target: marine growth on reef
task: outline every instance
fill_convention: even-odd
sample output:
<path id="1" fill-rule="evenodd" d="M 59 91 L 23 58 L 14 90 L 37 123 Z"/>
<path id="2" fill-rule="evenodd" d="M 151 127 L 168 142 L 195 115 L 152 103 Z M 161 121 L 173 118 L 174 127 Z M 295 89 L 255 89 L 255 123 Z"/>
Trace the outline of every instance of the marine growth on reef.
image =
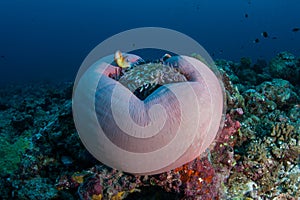
<path id="1" fill-rule="evenodd" d="M 222 121 L 223 109 L 223 91 L 218 79 L 210 68 L 202 62 L 194 58 L 185 56 L 176 56 L 166 59 L 165 62 L 142 63 L 140 58 L 131 54 L 124 54 L 125 60 L 118 52 L 115 61 L 121 65 L 121 70 L 112 60 L 110 64 L 104 61 L 108 58 L 101 59 L 91 66 L 80 78 L 73 94 L 73 110 L 75 123 L 81 139 L 86 147 L 94 157 L 111 167 L 134 174 L 156 174 L 176 168 L 192 160 L 204 152 L 211 143 L 218 131 Z M 139 60 L 139 63 L 129 63 L 130 60 Z"/>
<path id="2" fill-rule="evenodd" d="M 8 85 L 0 88 L 0 145 L 3 156 L 0 157 L 0 195 L 2 199 L 83 199 L 150 199 L 235 199 L 259 200 L 270 199 L 279 200 L 283 199 L 296 200 L 300 198 L 300 167 L 299 149 L 300 143 L 300 93 L 299 82 L 291 83 L 289 79 L 279 76 L 273 77 L 268 73 L 270 64 L 261 60 L 255 63 L 245 58 L 239 63 L 223 60 L 215 61 L 221 73 L 226 93 L 227 108 L 224 126 L 208 149 L 202 155 L 187 163 L 174 169 L 154 175 L 134 175 L 110 168 L 93 158 L 82 144 L 75 128 L 72 116 L 72 89 L 73 83 L 64 83 L 52 85 L 48 83 L 20 85 Z M 245 74 L 253 71 L 258 74 L 253 77 L 242 77 L 236 74 Z M 275 59 L 287 59 L 277 55 Z M 300 60 L 295 55 L 293 60 Z"/>

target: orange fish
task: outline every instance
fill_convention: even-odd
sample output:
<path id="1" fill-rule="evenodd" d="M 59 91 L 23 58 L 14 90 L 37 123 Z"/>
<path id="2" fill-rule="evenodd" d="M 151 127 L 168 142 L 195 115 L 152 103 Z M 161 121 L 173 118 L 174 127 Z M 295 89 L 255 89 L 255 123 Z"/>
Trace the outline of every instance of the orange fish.
<path id="1" fill-rule="evenodd" d="M 126 68 L 131 67 L 132 63 L 131 63 L 127 61 L 127 57 L 126 56 L 124 57 L 121 52 L 121 50 L 120 52 L 119 50 L 115 52 L 114 59 L 118 66 L 122 68 Z"/>

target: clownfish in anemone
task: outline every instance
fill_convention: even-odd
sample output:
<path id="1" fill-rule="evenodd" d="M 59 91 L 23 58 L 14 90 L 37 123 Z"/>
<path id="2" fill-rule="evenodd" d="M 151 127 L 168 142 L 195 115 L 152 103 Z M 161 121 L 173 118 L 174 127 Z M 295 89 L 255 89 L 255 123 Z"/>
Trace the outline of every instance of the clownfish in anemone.
<path id="1" fill-rule="evenodd" d="M 127 57 L 122 55 L 121 50 L 120 52 L 119 50 L 115 52 L 114 56 L 114 60 L 119 67 L 123 68 L 127 68 L 132 66 L 132 63 L 131 63 L 127 61 Z"/>

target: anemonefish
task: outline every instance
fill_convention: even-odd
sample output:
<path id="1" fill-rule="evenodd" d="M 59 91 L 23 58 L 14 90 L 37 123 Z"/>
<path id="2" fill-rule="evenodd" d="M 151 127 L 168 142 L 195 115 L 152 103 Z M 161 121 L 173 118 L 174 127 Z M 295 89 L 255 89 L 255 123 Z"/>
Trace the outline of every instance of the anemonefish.
<path id="1" fill-rule="evenodd" d="M 117 65 L 122 68 L 127 68 L 131 66 L 131 63 L 127 61 L 126 57 L 127 59 L 127 57 L 122 55 L 121 50 L 120 52 L 119 50 L 115 52 L 114 59 Z"/>
<path id="2" fill-rule="evenodd" d="M 162 62 L 166 61 L 168 58 L 171 58 L 171 55 L 166 53 L 166 55 L 165 53 L 161 59 Z"/>

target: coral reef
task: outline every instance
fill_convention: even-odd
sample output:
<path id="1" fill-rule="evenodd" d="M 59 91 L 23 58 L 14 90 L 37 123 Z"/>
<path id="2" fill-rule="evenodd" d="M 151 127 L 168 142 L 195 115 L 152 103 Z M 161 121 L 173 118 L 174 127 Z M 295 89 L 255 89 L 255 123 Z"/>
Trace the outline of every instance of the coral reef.
<path id="1" fill-rule="evenodd" d="M 89 199 L 123 199 L 129 194 L 133 192 L 140 191 L 136 188 L 141 186 L 141 180 L 131 175 L 127 175 L 121 172 L 107 167 L 103 165 L 97 165 L 87 171 L 79 172 L 74 173 L 71 177 L 64 176 L 59 179 L 56 185 L 58 190 L 73 189 L 78 189 L 78 194 L 80 199 L 88 200 Z"/>
<path id="2" fill-rule="evenodd" d="M 249 86 L 245 85 L 241 86 L 237 85 L 240 90 L 242 95 L 239 102 L 233 96 L 237 94 L 230 85 L 225 77 L 225 83 L 226 91 L 229 99 L 234 101 L 229 101 L 227 112 L 232 113 L 232 109 L 240 102 L 243 109 L 243 115 L 234 117 L 241 122 L 241 126 L 234 148 L 234 158 L 236 161 L 227 180 L 225 191 L 228 199 L 242 199 L 246 198 L 253 199 L 281 199 L 279 198 L 294 199 L 299 198 L 299 148 L 300 126 L 298 117 L 299 115 L 299 90 L 290 83 L 289 80 L 277 79 L 276 75 L 273 79 L 269 80 Z M 237 70 L 231 65 L 240 66 L 237 64 L 232 64 L 228 67 L 228 62 L 219 62 L 221 68 L 230 72 L 227 74 L 234 74 Z M 266 65 L 260 72 L 265 71 Z M 250 68 L 249 62 L 245 61 Z"/>
<path id="3" fill-rule="evenodd" d="M 288 52 L 280 52 L 276 57 L 271 60 L 269 65 L 269 69 L 271 76 L 275 78 L 279 78 L 287 80 L 294 84 L 299 84 L 300 82 L 300 70 L 299 65 L 300 67 L 300 61 L 292 54 Z"/>
<path id="4" fill-rule="evenodd" d="M 0 155 L 1 153 L 2 157 L 0 160 L 0 164 L 1 168 L 0 175 L 2 176 L 6 176 L 15 172 L 18 168 L 18 166 L 21 161 L 21 157 L 29 147 L 30 145 L 30 141 L 26 138 L 20 137 L 17 141 L 12 144 L 4 138 L 0 137 Z"/>
<path id="5" fill-rule="evenodd" d="M 46 199 L 44 200 L 54 199 L 58 197 L 58 192 L 54 186 L 53 184 L 49 183 L 47 178 L 40 178 L 36 177 L 38 178 L 28 179 L 30 180 L 25 180 L 21 187 L 18 191 L 16 195 L 18 199 Z"/>
<path id="6" fill-rule="evenodd" d="M 273 79 L 272 81 L 268 81 L 264 82 L 256 87 L 257 91 L 261 94 L 267 98 L 265 99 L 273 102 L 277 105 L 279 109 L 288 110 L 290 109 L 291 105 L 295 105 L 298 101 L 299 103 L 299 98 L 296 93 L 293 85 L 289 83 L 289 81 L 281 79 Z"/>
<path id="7" fill-rule="evenodd" d="M 241 197 L 246 195 L 252 198 L 273 198 L 283 193 L 287 194 L 294 197 L 299 197 L 299 179 L 300 175 L 299 166 L 300 145 L 299 141 L 300 137 L 300 132 L 293 125 L 285 123 L 278 123 L 272 127 L 272 131 L 267 135 L 261 139 L 260 138 L 256 138 L 250 141 L 249 144 L 245 145 L 244 152 L 240 151 L 235 154 L 235 158 L 237 159 L 237 164 L 231 173 L 233 174 L 228 178 L 228 183 L 229 190 L 232 194 L 231 198 Z M 243 132 L 243 127 L 240 131 Z"/>
<path id="8" fill-rule="evenodd" d="M 21 85 L 9 85 L 0 88 L 0 152 L 4 155 L 0 159 L 0 195 L 2 199 L 115 199 L 249 199 L 300 199 L 300 99 L 299 76 L 299 59 L 286 51 L 277 55 L 269 64 L 260 60 L 253 65 L 250 59 L 244 58 L 238 63 L 222 60 L 217 61 L 216 64 L 221 73 L 226 93 L 227 108 L 224 128 L 220 131 L 213 144 L 205 153 L 191 162 L 173 170 L 161 174 L 149 176 L 136 176 L 111 169 L 95 160 L 85 149 L 81 143 L 73 123 L 71 107 L 72 83 L 52 84 L 45 83 Z M 243 77 L 256 72 L 256 77 Z"/>

